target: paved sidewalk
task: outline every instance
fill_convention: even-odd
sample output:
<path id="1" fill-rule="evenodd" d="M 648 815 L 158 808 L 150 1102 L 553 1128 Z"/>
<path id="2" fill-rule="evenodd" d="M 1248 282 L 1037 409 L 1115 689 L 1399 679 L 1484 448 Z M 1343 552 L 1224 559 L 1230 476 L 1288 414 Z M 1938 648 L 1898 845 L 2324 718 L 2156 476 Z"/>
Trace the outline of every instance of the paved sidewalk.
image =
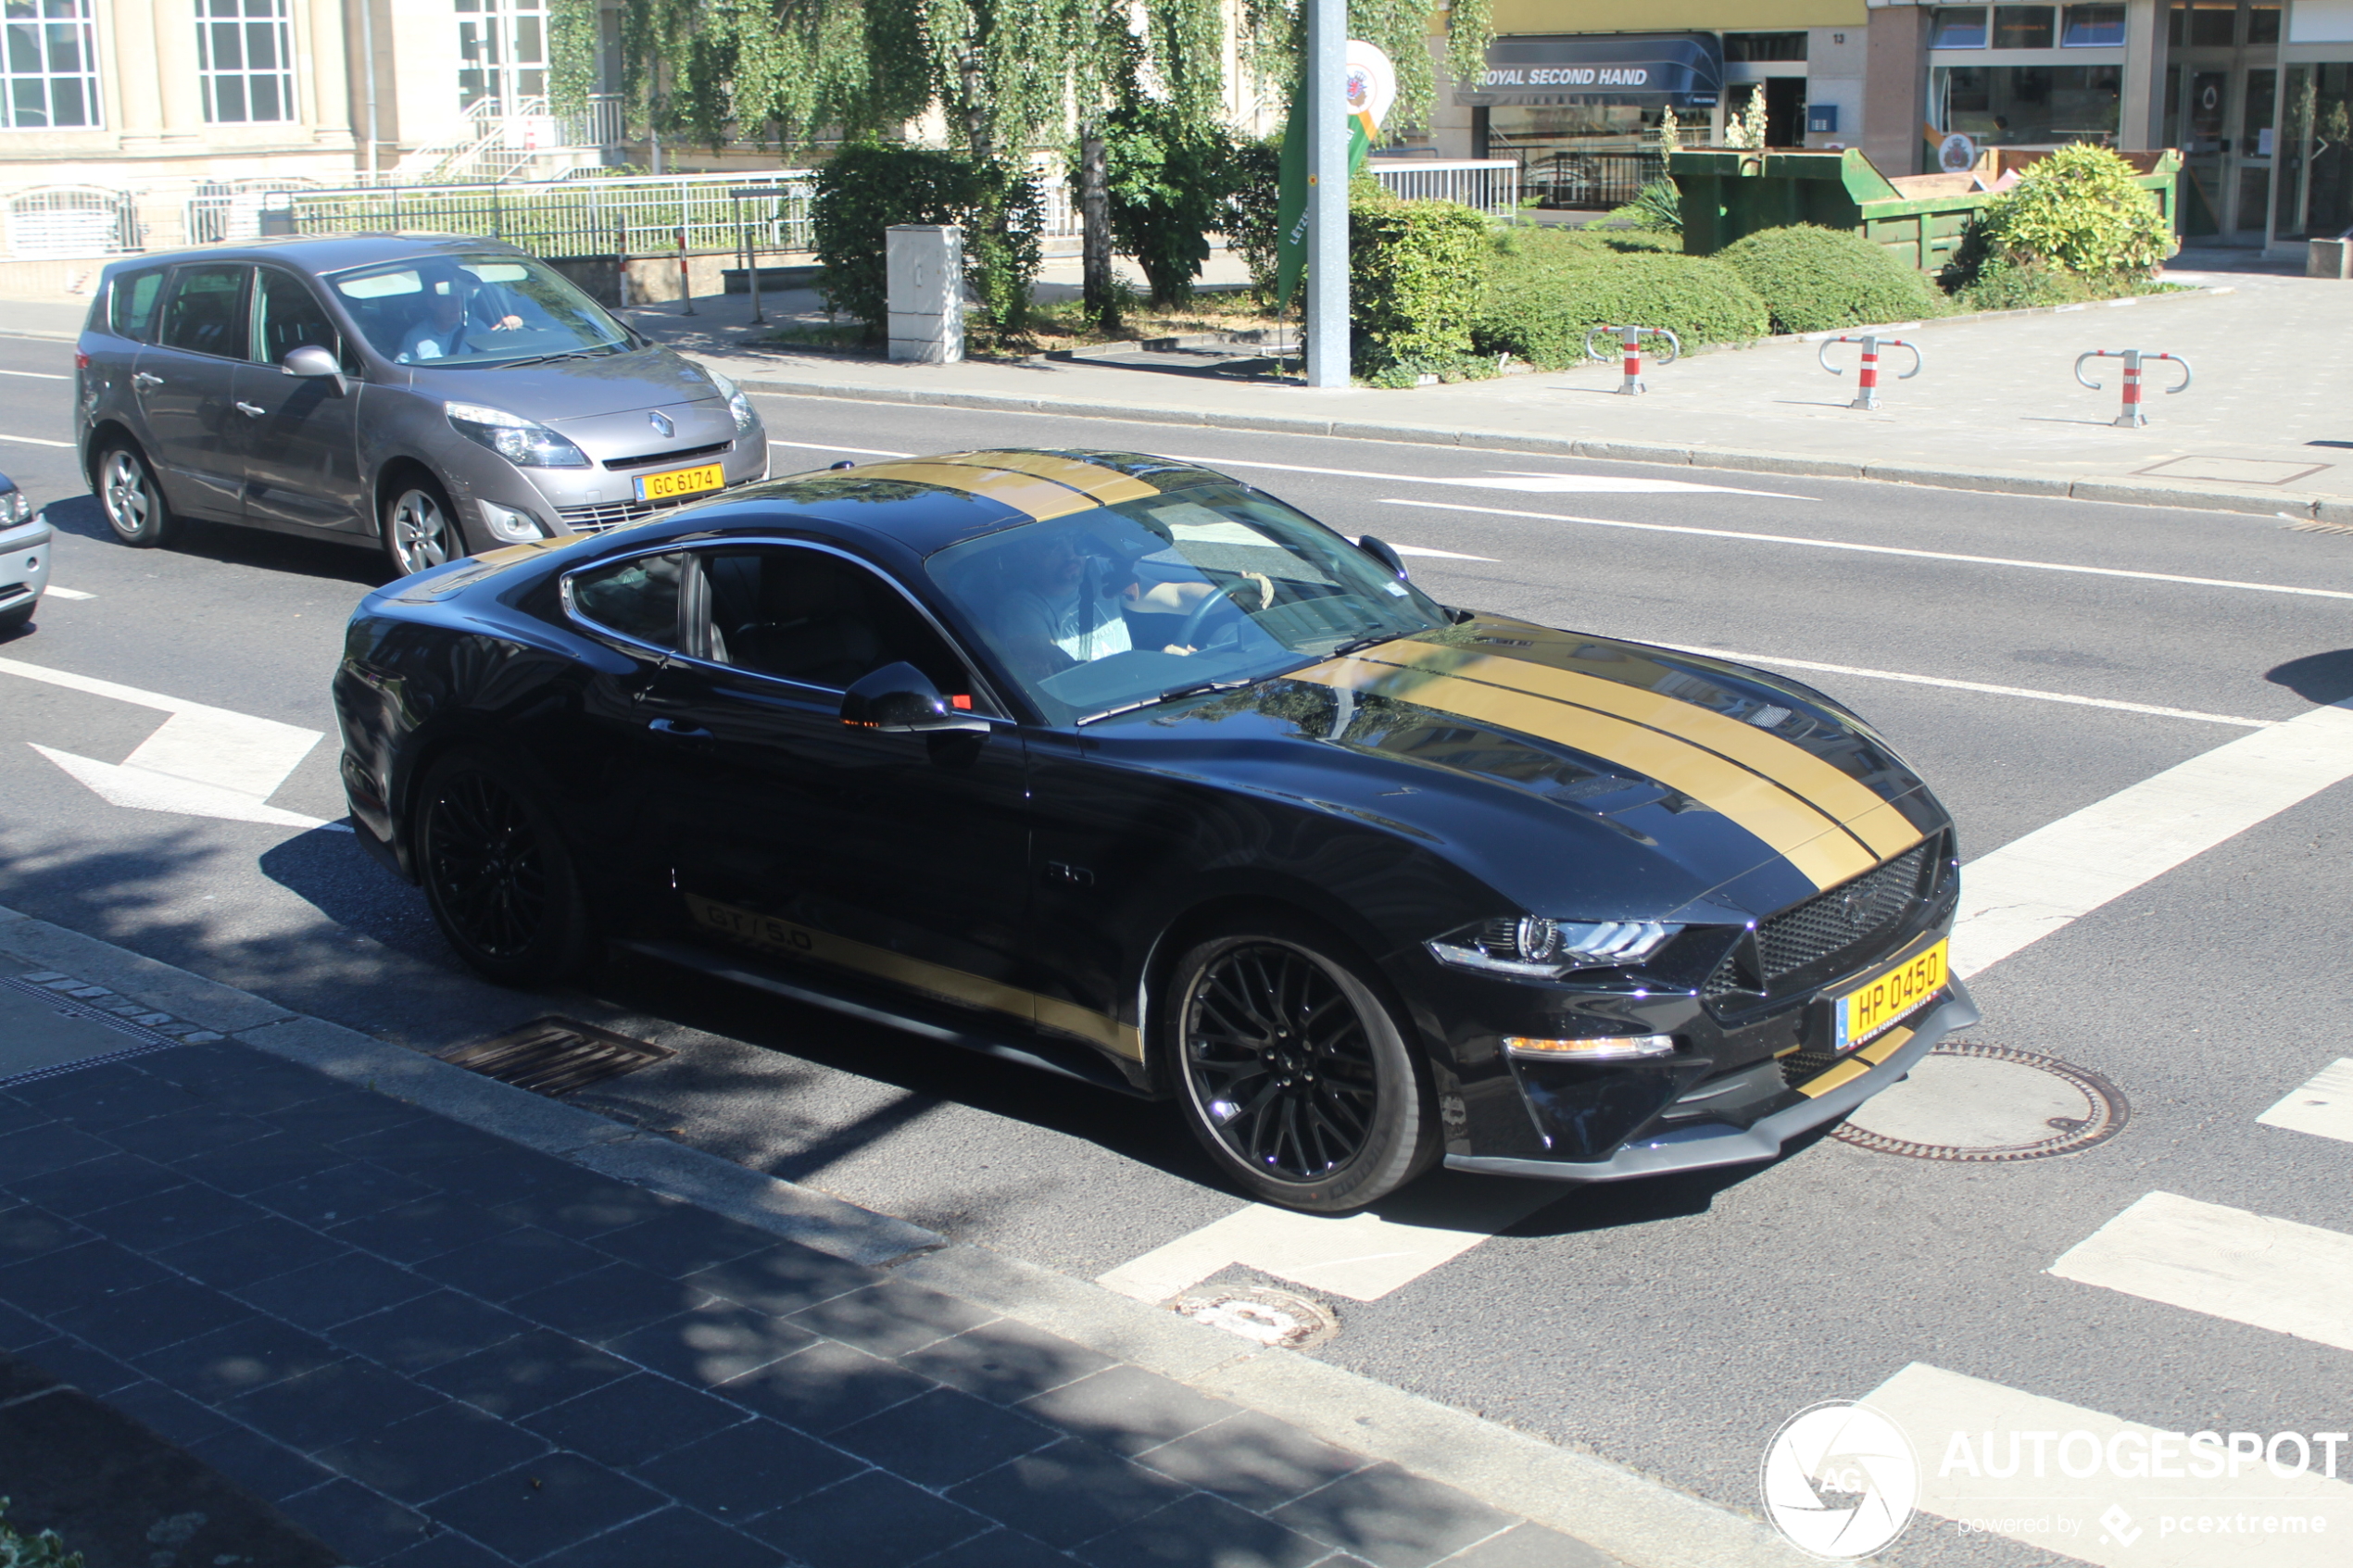
<path id="1" fill-rule="evenodd" d="M 1799 1561 L 1758 1525 L 1625 1473 L 1340 1372 L 944 1238 L 0 909 L 0 1348 L 137 1419 L 359 1564 L 654 1568 L 799 1563 L 812 1568 L 1026 1568 L 1028 1564 L 1585 1568 L 1606 1564 L 1789 1564 Z"/>

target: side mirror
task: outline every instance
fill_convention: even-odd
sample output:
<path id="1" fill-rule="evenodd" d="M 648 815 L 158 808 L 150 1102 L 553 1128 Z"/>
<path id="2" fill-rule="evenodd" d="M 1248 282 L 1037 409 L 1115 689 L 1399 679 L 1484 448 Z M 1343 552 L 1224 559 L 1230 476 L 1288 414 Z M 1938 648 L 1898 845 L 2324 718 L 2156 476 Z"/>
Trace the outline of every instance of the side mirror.
<path id="1" fill-rule="evenodd" d="M 321 346 L 307 345 L 291 349 L 281 361 L 282 371 L 289 375 L 303 378 L 333 378 L 339 393 L 345 390 L 345 383 L 340 364 L 333 352 Z"/>
<path id="2" fill-rule="evenodd" d="M 991 727 L 985 718 L 953 707 L 921 671 L 902 660 L 870 672 L 845 691 L 839 713 L 843 724 L 890 733 L 987 732 Z"/>
<path id="3" fill-rule="evenodd" d="M 1378 561 L 1400 582 L 1409 581 L 1408 571 L 1402 558 L 1391 546 L 1373 535 L 1367 534 L 1361 537 L 1358 542 L 1359 548 Z"/>

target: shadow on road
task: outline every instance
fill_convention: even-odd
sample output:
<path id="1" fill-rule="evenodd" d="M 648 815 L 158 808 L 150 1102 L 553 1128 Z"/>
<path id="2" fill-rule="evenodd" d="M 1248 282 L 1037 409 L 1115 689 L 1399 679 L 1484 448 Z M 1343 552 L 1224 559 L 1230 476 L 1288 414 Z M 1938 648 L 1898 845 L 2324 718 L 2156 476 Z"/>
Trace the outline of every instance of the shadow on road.
<path id="1" fill-rule="evenodd" d="M 2266 681 L 2285 687 L 2314 704 L 2334 704 L 2353 696 L 2353 649 L 2341 649 L 2307 656 L 2280 665 L 2266 672 Z"/>

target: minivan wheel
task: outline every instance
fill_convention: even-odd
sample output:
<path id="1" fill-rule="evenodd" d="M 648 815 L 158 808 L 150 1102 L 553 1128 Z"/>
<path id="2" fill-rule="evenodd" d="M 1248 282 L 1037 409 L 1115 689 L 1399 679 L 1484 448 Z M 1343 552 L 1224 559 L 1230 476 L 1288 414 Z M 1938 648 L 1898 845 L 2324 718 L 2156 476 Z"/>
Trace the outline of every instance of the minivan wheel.
<path id="1" fill-rule="evenodd" d="M 456 512 L 441 486 L 430 479 L 413 475 L 393 488 L 381 518 L 382 541 L 388 560 L 396 572 L 404 577 L 423 571 L 468 553 Z"/>
<path id="2" fill-rule="evenodd" d="M 170 527 L 171 520 L 161 491 L 144 455 L 130 443 L 119 441 L 109 445 L 99 456 L 96 489 L 103 512 L 116 538 L 135 547 L 151 547 L 163 542 Z"/>
<path id="3" fill-rule="evenodd" d="M 1164 1043 L 1190 1128 L 1217 1165 L 1259 1201 L 1309 1212 L 1342 1213 L 1361 1209 L 1423 1173 L 1441 1151 L 1428 1077 L 1377 980 L 1338 935 L 1308 922 L 1272 913 L 1238 922 L 1183 954 L 1170 977 L 1163 1024 L 1174 1035 Z"/>

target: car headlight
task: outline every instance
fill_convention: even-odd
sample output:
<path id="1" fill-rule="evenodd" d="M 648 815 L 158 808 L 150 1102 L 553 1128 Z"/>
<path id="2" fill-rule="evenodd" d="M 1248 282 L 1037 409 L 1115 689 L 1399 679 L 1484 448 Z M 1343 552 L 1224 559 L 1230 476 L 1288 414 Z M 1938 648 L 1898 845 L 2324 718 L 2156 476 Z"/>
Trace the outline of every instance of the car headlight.
<path id="1" fill-rule="evenodd" d="M 760 420 L 748 396 L 731 379 L 716 371 L 706 370 L 713 384 L 726 399 L 728 408 L 738 434 L 747 434 L 760 426 Z"/>
<path id="2" fill-rule="evenodd" d="M 590 466 L 588 458 L 575 444 L 546 426 L 494 408 L 450 401 L 444 406 L 450 425 L 461 434 L 520 466 L 555 469 L 585 468 Z"/>
<path id="3" fill-rule="evenodd" d="M 27 521 L 32 514 L 33 509 L 28 497 L 19 490 L 12 487 L 0 492 L 0 526 L 11 526 Z"/>
<path id="4" fill-rule="evenodd" d="M 1681 925 L 1654 922 L 1564 922 L 1538 916 L 1491 919 L 1430 940 L 1426 945 L 1432 956 L 1450 966 L 1491 975 L 1548 980 L 1579 969 L 1634 966 L 1654 954 L 1681 929 Z"/>

